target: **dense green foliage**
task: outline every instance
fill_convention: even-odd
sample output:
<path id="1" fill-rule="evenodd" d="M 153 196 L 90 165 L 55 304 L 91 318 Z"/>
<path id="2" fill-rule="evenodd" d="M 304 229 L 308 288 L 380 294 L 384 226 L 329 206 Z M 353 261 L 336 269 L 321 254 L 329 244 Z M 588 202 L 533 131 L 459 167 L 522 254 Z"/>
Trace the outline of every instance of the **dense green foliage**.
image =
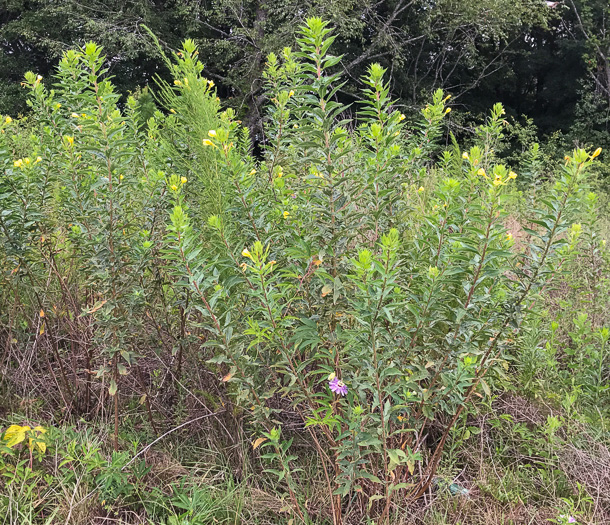
<path id="1" fill-rule="evenodd" d="M 531 128 L 510 126 L 499 102 L 462 143 L 446 129 L 458 121 L 452 96 L 437 88 L 423 108 L 407 117 L 392 96 L 387 67 L 363 63 L 358 82 L 346 83 L 340 71 L 346 57 L 333 55 L 346 41 L 343 25 L 334 34 L 321 18 L 309 18 L 297 32 L 296 50 L 287 47 L 266 56 L 259 78 L 266 103 L 259 151 L 254 155 L 252 133 L 232 107 L 223 111 L 214 81 L 205 77 L 197 46 L 190 39 L 168 57 L 153 44 L 170 73 L 156 81 L 152 98 L 122 97 L 113 84 L 100 46 L 92 43 L 64 53 L 48 88 L 42 75 L 27 72 L 28 117 L 4 117 L 0 125 L 0 331 L 3 404 L 8 412 L 0 448 L 0 473 L 6 479 L 0 506 L 9 523 L 83 523 L 102 516 L 128 523 L 240 523 L 284 520 L 290 523 L 403 523 L 432 489 L 440 493 L 445 482 L 474 435 L 488 435 L 496 454 L 480 452 L 478 488 L 500 502 L 539 501 L 557 523 L 607 519 L 605 484 L 561 466 L 567 453 L 603 464 L 610 404 L 608 384 L 607 248 L 596 221 L 601 199 L 591 191 L 602 148 L 575 148 L 558 163 L 530 139 Z M 169 475 L 157 467 L 153 450 L 193 424 L 198 429 L 180 449 L 181 460 L 218 477 L 209 489 L 202 485 L 206 475 Z M 552 407 L 529 426 L 497 409 L 498 393 L 512 389 Z M 242 508 L 264 486 L 280 503 L 278 508 Z M 539 8 L 510 9 L 515 25 Z M 507 482 L 482 475 L 491 467 L 507 471 Z M 514 468 L 513 452 L 529 462 Z M 501 20 L 489 24 L 503 38 Z M 459 28 L 465 20 L 449 17 Z"/>

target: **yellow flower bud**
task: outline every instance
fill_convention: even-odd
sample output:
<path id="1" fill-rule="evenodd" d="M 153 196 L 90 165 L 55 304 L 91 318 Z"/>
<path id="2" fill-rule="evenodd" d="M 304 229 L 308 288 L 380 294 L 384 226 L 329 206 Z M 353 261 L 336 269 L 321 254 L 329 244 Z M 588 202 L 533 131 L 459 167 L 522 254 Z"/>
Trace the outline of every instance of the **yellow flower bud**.
<path id="1" fill-rule="evenodd" d="M 25 164 L 28 165 L 32 162 L 31 161 L 30 158 L 26 157 L 24 160 Z"/>
<path id="2" fill-rule="evenodd" d="M 38 163 L 42 161 L 42 159 L 39 155 L 36 159 L 36 163 Z"/>
<path id="3" fill-rule="evenodd" d="M 208 136 L 213 138 L 217 136 L 217 134 L 215 130 L 209 130 L 208 132 Z"/>
<path id="4" fill-rule="evenodd" d="M 252 259 L 252 258 L 251 254 L 247 248 L 245 248 L 242 252 L 242 256 Z"/>
<path id="5" fill-rule="evenodd" d="M 600 148 L 599 146 L 592 155 L 591 158 L 595 158 L 601 154 L 602 150 L 601 146 Z"/>
<path id="6" fill-rule="evenodd" d="M 400 114 L 399 120 L 401 121 L 405 120 L 406 116 L 404 114 Z"/>
<path id="7" fill-rule="evenodd" d="M 180 180 L 181 182 L 181 184 L 185 184 L 187 182 L 187 178 L 183 176 L 182 176 Z"/>
<path id="8" fill-rule="evenodd" d="M 19 160 L 14 161 L 14 167 L 21 167 L 23 162 L 22 159 L 17 159 Z"/>
<path id="9" fill-rule="evenodd" d="M 285 219 L 289 217 L 290 213 L 288 211 L 284 211 L 283 214 L 283 218 Z"/>
<path id="10" fill-rule="evenodd" d="M 462 154 L 462 158 L 465 159 L 469 159 L 469 155 L 468 152 L 465 152 Z"/>
<path id="11" fill-rule="evenodd" d="M 446 114 L 450 113 L 452 109 L 453 108 L 448 107 L 450 108 L 446 108 L 445 113 Z"/>
<path id="12" fill-rule="evenodd" d="M 252 169 L 249 174 L 251 176 L 256 174 L 257 173 L 256 169 Z"/>
<path id="13" fill-rule="evenodd" d="M 70 136 L 66 136 L 65 138 L 66 142 L 70 145 L 73 145 L 74 141 L 74 137 Z"/>
<path id="14" fill-rule="evenodd" d="M 12 118 L 9 116 L 7 116 L 5 120 L 6 123 L 9 124 L 12 122 Z"/>
<path id="15" fill-rule="evenodd" d="M 424 191 L 424 187 L 422 186 L 420 186 L 418 190 L 419 193 L 420 191 L 420 193 Z"/>
<path id="16" fill-rule="evenodd" d="M 80 116 L 76 113 L 74 111 L 71 115 L 72 118 L 77 118 Z"/>
<path id="17" fill-rule="evenodd" d="M 295 96 L 294 95 L 295 93 L 292 89 L 289 93 L 289 97 Z"/>
<path id="18" fill-rule="evenodd" d="M 210 89 L 213 88 L 215 84 L 214 83 L 212 80 L 209 80 L 208 83 L 208 85 Z"/>
<path id="19" fill-rule="evenodd" d="M 122 181 L 124 179 L 124 175 L 122 174 L 120 174 L 119 179 L 120 180 Z"/>
<path id="20" fill-rule="evenodd" d="M 207 139 L 204 139 L 203 141 L 203 145 L 206 146 L 214 146 L 214 144 L 211 140 Z"/>
<path id="21" fill-rule="evenodd" d="M 481 176 L 485 176 L 486 178 L 486 173 L 484 169 L 482 168 L 480 168 L 477 172 L 477 174 Z"/>
<path id="22" fill-rule="evenodd" d="M 168 110 L 170 111 L 170 113 L 174 114 L 177 112 L 173 109 Z"/>
<path id="23" fill-rule="evenodd" d="M 174 184 L 170 186 L 171 190 L 176 191 L 177 191 L 178 188 L 177 185 Z"/>

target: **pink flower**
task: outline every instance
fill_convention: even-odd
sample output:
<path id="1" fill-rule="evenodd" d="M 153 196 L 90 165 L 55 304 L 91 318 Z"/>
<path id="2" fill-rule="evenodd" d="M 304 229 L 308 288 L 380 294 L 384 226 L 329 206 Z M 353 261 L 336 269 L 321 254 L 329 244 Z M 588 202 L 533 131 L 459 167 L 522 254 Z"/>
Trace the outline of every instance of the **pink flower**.
<path id="1" fill-rule="evenodd" d="M 330 381 L 329 382 L 329 387 L 332 392 L 339 394 L 344 397 L 348 392 L 348 387 L 341 381 L 336 377 L 335 377 Z"/>

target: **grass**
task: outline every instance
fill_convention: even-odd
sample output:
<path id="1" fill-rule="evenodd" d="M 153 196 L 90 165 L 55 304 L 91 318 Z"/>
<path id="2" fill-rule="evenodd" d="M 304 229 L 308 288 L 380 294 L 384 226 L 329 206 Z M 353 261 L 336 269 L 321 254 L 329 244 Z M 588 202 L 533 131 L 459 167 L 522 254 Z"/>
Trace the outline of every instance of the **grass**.
<path id="1" fill-rule="evenodd" d="M 212 523 L 250 525 L 294 523 L 284 486 L 265 474 L 266 462 L 245 445 L 221 446 L 210 432 L 212 423 L 183 427 L 160 440 L 130 463 L 136 453 L 143 450 L 151 436 L 145 421 L 137 421 L 121 435 L 122 454 L 112 453 L 106 425 L 82 421 L 49 430 L 48 453 L 29 470 L 26 449 L 16 456 L 3 456 L 0 512 L 2 525 L 56 524 L 193 525 Z M 562 411 L 516 394 L 502 394 L 477 414 L 470 414 L 462 427 L 471 431 L 455 431 L 434 485 L 415 506 L 394 509 L 392 523 L 398 525 L 521 525 L 550 522 L 561 514 L 577 515 L 578 523 L 590 525 L 610 522 L 610 461 L 608 436 L 587 425 L 563 418 Z M 299 495 L 308 510 L 310 523 L 320 524 L 333 523 L 325 508 L 323 480 L 309 450 L 296 444 L 299 466 L 304 469 L 299 478 Z M 360 523 L 360 515 L 346 516 L 346 523 Z M 21 419 L 16 415 L 2 425 Z M 467 495 L 455 495 L 462 488 Z"/>

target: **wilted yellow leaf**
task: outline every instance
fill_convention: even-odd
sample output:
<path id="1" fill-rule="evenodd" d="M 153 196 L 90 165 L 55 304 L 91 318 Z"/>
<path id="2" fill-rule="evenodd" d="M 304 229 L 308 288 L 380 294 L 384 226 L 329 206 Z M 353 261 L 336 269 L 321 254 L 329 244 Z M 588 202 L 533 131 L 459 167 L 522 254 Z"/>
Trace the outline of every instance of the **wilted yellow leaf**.
<path id="1" fill-rule="evenodd" d="M 260 437 L 254 441 L 252 445 L 254 450 L 259 447 L 262 443 L 263 443 L 268 439 L 265 437 Z"/>
<path id="2" fill-rule="evenodd" d="M 11 425 L 6 431 L 3 440 L 6 442 L 6 446 L 10 448 L 22 442 L 25 438 L 26 432 L 30 430 L 30 426 Z"/>
<path id="3" fill-rule="evenodd" d="M 222 379 L 222 382 L 227 382 L 233 377 L 233 373 L 229 372 L 229 373 L 225 375 Z"/>

